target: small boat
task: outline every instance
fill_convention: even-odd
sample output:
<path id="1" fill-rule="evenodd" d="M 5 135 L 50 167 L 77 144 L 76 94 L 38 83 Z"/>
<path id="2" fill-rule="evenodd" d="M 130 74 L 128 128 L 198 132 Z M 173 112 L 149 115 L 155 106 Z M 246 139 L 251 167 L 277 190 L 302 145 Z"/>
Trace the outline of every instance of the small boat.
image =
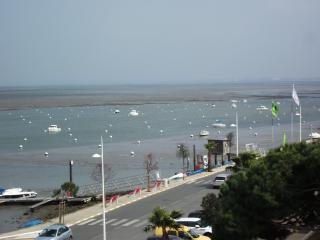
<path id="1" fill-rule="evenodd" d="M 134 109 L 130 111 L 129 114 L 131 116 L 137 116 L 140 114 L 135 110 Z"/>
<path id="2" fill-rule="evenodd" d="M 262 105 L 261 105 L 257 108 L 255 109 L 259 111 L 264 111 L 269 110 L 266 106 Z"/>
<path id="3" fill-rule="evenodd" d="M 23 191 L 22 188 L 12 188 L 10 189 L 5 189 L 4 191 L 0 192 L 0 198 L 35 198 L 37 195 L 37 193 L 33 191 Z"/>
<path id="4" fill-rule="evenodd" d="M 295 114 L 296 116 L 300 116 L 300 112 L 296 112 Z"/>
<path id="5" fill-rule="evenodd" d="M 117 108 L 114 112 L 114 114 L 116 114 L 120 113 L 120 110 L 118 109 Z"/>
<path id="6" fill-rule="evenodd" d="M 231 107 L 233 108 L 237 108 L 237 105 L 234 103 L 232 103 Z"/>
<path id="7" fill-rule="evenodd" d="M 34 218 L 36 219 L 32 219 L 20 225 L 19 228 L 26 228 L 31 227 L 35 225 L 42 224 L 43 222 L 43 220 L 39 218 Z"/>
<path id="8" fill-rule="evenodd" d="M 61 130 L 62 129 L 57 127 L 59 126 L 55 125 L 51 125 L 48 127 L 48 131 L 51 132 L 60 132 Z"/>
<path id="9" fill-rule="evenodd" d="M 309 137 L 313 139 L 319 139 L 320 138 L 320 134 L 316 132 L 311 132 L 311 134 L 309 134 Z"/>
<path id="10" fill-rule="evenodd" d="M 211 125 L 215 128 L 222 128 L 226 127 L 226 124 L 220 123 L 215 123 Z"/>
<path id="11" fill-rule="evenodd" d="M 207 136 L 210 134 L 209 131 L 205 130 L 201 130 L 199 134 L 200 137 Z"/>
<path id="12" fill-rule="evenodd" d="M 236 128 L 236 124 L 232 124 L 234 123 L 230 124 L 230 127 L 234 128 L 235 126 Z"/>

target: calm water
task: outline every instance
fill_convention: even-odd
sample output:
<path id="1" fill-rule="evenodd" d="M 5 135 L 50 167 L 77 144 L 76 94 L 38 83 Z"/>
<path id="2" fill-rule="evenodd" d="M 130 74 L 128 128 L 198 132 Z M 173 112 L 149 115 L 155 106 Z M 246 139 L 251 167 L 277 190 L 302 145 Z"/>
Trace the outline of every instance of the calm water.
<path id="1" fill-rule="evenodd" d="M 235 122 L 235 112 L 238 111 L 239 119 L 239 139 L 240 149 L 243 150 L 246 143 L 254 142 L 266 149 L 272 147 L 271 136 L 271 111 L 260 112 L 255 109 L 262 104 L 271 108 L 271 99 L 280 102 L 280 113 L 278 118 L 274 120 L 275 146 L 281 144 L 284 130 L 290 141 L 291 103 L 291 84 L 283 84 L 278 86 L 245 84 L 233 86 L 231 89 L 224 85 L 207 87 L 199 86 L 177 89 L 162 86 L 158 89 L 154 87 L 133 88 L 125 86 L 113 89 L 113 91 L 95 88 L 76 90 L 64 90 L 56 89 L 46 90 L 48 94 L 39 94 L 39 89 L 30 89 L 19 91 L 8 89 L 0 91 L 2 100 L 14 99 L 10 103 L 21 100 L 37 106 L 36 102 L 46 102 L 50 107 L 37 107 L 22 109 L 0 111 L 0 185 L 6 188 L 17 187 L 35 190 L 41 195 L 47 196 L 69 178 L 68 161 L 74 159 L 73 178 L 78 185 L 90 184 L 94 181 L 89 177 L 99 160 L 91 158 L 92 154 L 99 151 L 100 135 L 104 138 L 105 160 L 112 168 L 114 178 L 139 174 L 144 174 L 143 163 L 145 154 L 153 153 L 159 164 L 161 176 L 166 177 L 181 169 L 181 162 L 176 156 L 177 144 L 184 143 L 191 149 L 194 143 L 198 154 L 206 154 L 204 147 L 206 140 L 197 136 L 201 129 L 208 129 L 211 138 L 224 137 L 228 133 L 236 130 L 229 125 Z M 309 83 L 296 88 L 302 104 L 303 126 L 303 138 L 307 137 L 310 131 L 320 127 L 320 83 Z M 52 134 L 45 131 L 50 124 L 56 124 L 63 129 L 60 133 Z M 298 141 L 298 116 L 294 115 L 294 141 Z M 218 121 L 225 123 L 228 127 L 221 129 L 212 128 L 212 124 Z M 101 106 L 82 106 L 62 107 L 67 105 L 92 104 L 92 99 Z M 128 115 L 133 108 L 139 112 L 139 116 L 134 117 Z M 235 109 L 231 107 L 231 99 L 239 100 Z M 121 103 L 114 105 L 112 99 L 122 99 Z M 57 103 L 55 108 L 55 98 L 66 101 Z M 131 151 L 135 151 L 135 157 L 130 156 Z M 115 109 L 121 110 L 119 114 L 114 113 Z M 44 152 L 49 152 L 48 158 L 44 156 Z M 16 104 L 9 108 L 19 108 Z M 84 96 L 90 102 L 83 101 Z M 18 148 L 23 144 L 23 149 Z M 104 99 L 104 93 L 108 99 Z"/>

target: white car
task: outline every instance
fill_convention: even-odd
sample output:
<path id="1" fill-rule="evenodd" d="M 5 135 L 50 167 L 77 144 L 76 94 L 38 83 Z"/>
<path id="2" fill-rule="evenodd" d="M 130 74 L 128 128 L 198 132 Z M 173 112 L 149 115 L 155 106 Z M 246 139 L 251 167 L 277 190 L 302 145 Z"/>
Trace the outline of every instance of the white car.
<path id="1" fill-rule="evenodd" d="M 176 222 L 180 224 L 188 227 L 194 231 L 196 233 L 200 235 L 205 235 L 203 236 L 211 237 L 212 235 L 212 227 L 208 226 L 204 226 L 201 222 L 201 219 L 199 218 L 194 218 L 187 217 L 183 218 L 180 218 L 175 220 Z"/>
<path id="2" fill-rule="evenodd" d="M 220 188 L 220 186 L 228 180 L 228 178 L 232 175 L 229 173 L 224 173 L 220 174 L 216 175 L 216 176 L 213 181 L 213 188 Z"/>
<path id="3" fill-rule="evenodd" d="M 38 240 L 72 240 L 72 232 L 70 228 L 65 225 L 61 224 L 54 224 L 52 225 L 47 227 L 39 233 L 39 236 L 35 239 Z"/>

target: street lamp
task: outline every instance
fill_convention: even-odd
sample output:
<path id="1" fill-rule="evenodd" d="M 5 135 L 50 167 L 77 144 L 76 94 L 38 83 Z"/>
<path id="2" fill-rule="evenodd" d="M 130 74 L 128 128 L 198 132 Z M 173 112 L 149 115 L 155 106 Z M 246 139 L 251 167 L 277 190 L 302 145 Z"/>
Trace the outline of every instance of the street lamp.
<path id="1" fill-rule="evenodd" d="M 70 160 L 69 163 L 69 173 L 70 181 L 71 183 L 73 178 L 72 177 L 72 167 L 74 162 L 72 161 L 74 160 Z"/>
<path id="2" fill-rule="evenodd" d="M 104 166 L 103 149 L 103 139 L 101 135 L 101 154 L 98 154 L 96 153 L 91 156 L 94 158 L 101 158 L 101 166 L 102 184 L 102 204 L 103 214 L 102 212 L 103 218 L 103 240 L 106 240 L 106 227 L 105 210 L 105 197 L 104 176 Z"/>

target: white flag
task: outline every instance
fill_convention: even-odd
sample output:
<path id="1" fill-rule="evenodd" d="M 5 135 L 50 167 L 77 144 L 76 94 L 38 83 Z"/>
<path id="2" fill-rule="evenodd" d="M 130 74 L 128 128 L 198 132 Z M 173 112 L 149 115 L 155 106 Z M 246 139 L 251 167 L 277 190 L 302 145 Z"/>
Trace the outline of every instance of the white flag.
<path id="1" fill-rule="evenodd" d="M 293 99 L 297 106 L 298 105 L 299 107 L 300 104 L 298 96 L 296 91 L 294 87 L 294 86 L 293 84 L 292 97 Z"/>

